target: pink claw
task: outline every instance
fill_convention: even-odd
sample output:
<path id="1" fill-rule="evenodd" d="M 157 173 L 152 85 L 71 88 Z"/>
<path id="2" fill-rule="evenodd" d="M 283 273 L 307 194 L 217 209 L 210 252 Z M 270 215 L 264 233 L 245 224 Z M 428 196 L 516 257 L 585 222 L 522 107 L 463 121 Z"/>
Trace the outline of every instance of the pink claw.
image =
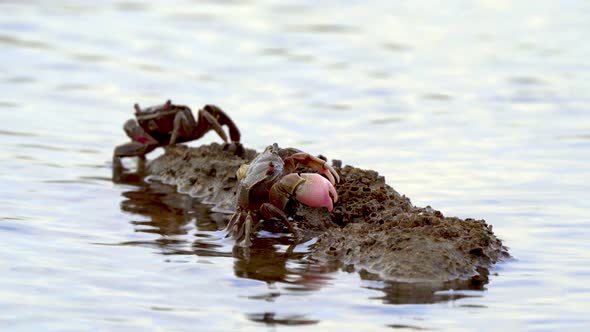
<path id="1" fill-rule="evenodd" d="M 334 187 L 329 180 L 319 174 L 313 173 L 304 173 L 299 175 L 306 180 L 299 185 L 296 191 L 295 196 L 298 201 L 312 207 L 326 207 L 329 211 L 333 211 L 333 202 L 337 202 L 338 196 Z"/>

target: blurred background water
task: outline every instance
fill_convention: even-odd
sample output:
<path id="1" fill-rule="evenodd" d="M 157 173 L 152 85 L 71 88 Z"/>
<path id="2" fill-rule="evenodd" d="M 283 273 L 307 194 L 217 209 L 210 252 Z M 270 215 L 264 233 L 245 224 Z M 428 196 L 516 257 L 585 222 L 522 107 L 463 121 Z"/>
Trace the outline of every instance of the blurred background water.
<path id="1" fill-rule="evenodd" d="M 581 330 L 589 326 L 590 282 L 589 208 L 590 190 L 590 3 L 586 1 L 449 1 L 435 7 L 428 1 L 191 1 L 141 2 L 110 0 L 98 2 L 42 1 L 0 1 L 0 296 L 0 329 L 13 331 L 156 330 L 282 330 L 294 326 L 320 331 L 368 331 L 385 329 L 486 330 Z M 416 206 L 430 205 L 449 216 L 485 218 L 516 259 L 496 266 L 486 285 L 455 291 L 452 285 L 433 290 L 375 280 L 358 273 L 307 263 L 304 245 L 288 256 L 280 239 L 263 238 L 259 254 L 248 260 L 232 253 L 231 242 L 215 237 L 226 216 L 210 213 L 199 202 L 164 185 L 140 181 L 117 185 L 110 180 L 112 148 L 127 141 L 121 125 L 132 116 L 133 102 L 147 106 L 169 99 L 196 109 L 206 103 L 215 103 L 230 113 L 242 131 L 245 145 L 259 149 L 274 142 L 381 172 L 392 187 L 410 197 Z M 219 140 L 211 133 L 191 146 Z"/>

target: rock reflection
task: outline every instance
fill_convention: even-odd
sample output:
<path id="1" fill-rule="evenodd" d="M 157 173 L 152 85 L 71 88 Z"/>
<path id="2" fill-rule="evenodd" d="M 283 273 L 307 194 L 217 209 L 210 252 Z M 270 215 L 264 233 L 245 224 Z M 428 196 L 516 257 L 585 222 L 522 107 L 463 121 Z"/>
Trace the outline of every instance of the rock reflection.
<path id="1" fill-rule="evenodd" d="M 372 298 L 383 301 L 386 304 L 428 304 L 453 301 L 465 298 L 482 296 L 479 292 L 485 290 L 485 286 L 489 281 L 489 271 L 480 271 L 481 275 L 465 280 L 459 280 L 447 282 L 428 282 L 416 283 L 387 281 L 380 283 L 378 287 L 366 287 L 367 289 L 378 290 L 382 291 L 385 295 Z M 364 272 L 360 273 L 362 279 L 369 280 L 379 280 L 377 276 Z"/>
<path id="2" fill-rule="evenodd" d="M 284 325 L 288 326 L 309 325 L 317 324 L 320 321 L 316 320 L 307 319 L 302 315 L 287 315 L 283 317 L 278 316 L 274 313 L 270 312 L 265 312 L 263 313 L 258 313 L 250 314 L 247 316 L 250 320 L 255 322 L 264 323 L 267 325 Z"/>
<path id="3" fill-rule="evenodd" d="M 421 331 L 430 330 L 428 329 L 413 325 L 401 324 L 389 324 L 391 325 L 387 325 L 387 327 L 398 330 L 404 330 L 417 331 Z"/>
<path id="4" fill-rule="evenodd" d="M 154 185 L 146 184 L 135 190 L 127 191 L 122 194 L 126 199 L 120 204 L 123 211 L 150 217 L 148 221 L 131 221 L 138 231 L 158 234 L 165 236 L 186 235 L 190 227 L 189 223 L 194 218 L 193 205 L 193 200 L 189 197 L 185 195 L 176 194 L 172 188 L 167 188 L 163 185 Z"/>
<path id="5" fill-rule="evenodd" d="M 137 232 L 157 234 L 161 237 L 147 241 L 130 241 L 119 244 L 124 245 L 132 245 L 161 248 L 163 254 L 172 254 L 188 251 L 184 248 L 190 245 L 189 240 L 182 238 L 191 232 L 192 227 L 191 223 L 197 216 L 195 212 L 199 211 L 197 202 L 189 196 L 179 194 L 171 187 L 162 184 L 145 182 L 142 174 L 127 173 L 116 179 L 117 183 L 133 185 L 131 190 L 123 192 L 122 195 L 125 199 L 121 202 L 121 210 L 132 214 L 144 216 L 149 218 L 140 220 L 134 219 L 130 221 Z"/>

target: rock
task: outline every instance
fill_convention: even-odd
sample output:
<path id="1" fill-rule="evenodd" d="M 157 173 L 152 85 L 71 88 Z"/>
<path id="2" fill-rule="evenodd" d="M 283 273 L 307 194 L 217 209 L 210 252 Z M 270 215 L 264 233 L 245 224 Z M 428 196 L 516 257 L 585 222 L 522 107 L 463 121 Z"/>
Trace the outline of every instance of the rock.
<path id="1" fill-rule="evenodd" d="M 507 250 L 484 220 L 464 219 L 443 216 L 441 212 L 429 207 L 422 208 L 413 206 L 408 198 L 398 193 L 376 171 L 359 169 L 348 165 L 343 167 L 340 160 L 332 163 L 341 176 L 341 181 L 336 187 L 340 198 L 331 213 L 324 209 L 314 209 L 294 202 L 287 211 L 303 238 L 319 237 L 310 248 L 309 259 L 325 262 L 337 262 L 345 266 L 377 275 L 382 279 L 409 282 L 439 282 L 487 277 L 488 269 L 502 259 L 509 256 Z M 248 163 L 257 153 L 238 144 L 213 144 L 193 148 L 180 145 L 166 148 L 166 153 L 148 164 L 148 171 L 165 183 L 176 185 L 179 191 L 202 199 L 204 203 L 212 204 L 214 212 L 230 213 L 235 209 L 236 171 L 242 164 Z M 278 232 L 282 229 L 272 229 L 273 223 L 265 223 L 265 228 Z"/>
<path id="2" fill-rule="evenodd" d="M 201 199 L 203 203 L 213 205 L 212 211 L 230 213 L 234 212 L 237 180 L 236 171 L 242 164 L 247 163 L 256 156 L 256 150 L 246 149 L 241 145 L 212 143 L 211 145 L 206 145 L 195 148 L 190 148 L 184 145 L 177 145 L 166 148 L 165 154 L 148 163 L 148 172 L 164 183 L 176 186 L 178 191 Z"/>

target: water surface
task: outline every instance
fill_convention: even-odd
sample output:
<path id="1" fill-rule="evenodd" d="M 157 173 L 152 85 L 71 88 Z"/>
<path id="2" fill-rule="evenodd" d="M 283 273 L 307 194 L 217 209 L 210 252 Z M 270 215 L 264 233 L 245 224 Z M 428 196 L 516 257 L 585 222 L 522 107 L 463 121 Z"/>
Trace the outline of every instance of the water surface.
<path id="1" fill-rule="evenodd" d="M 590 298 L 590 221 L 587 214 L 590 188 L 590 43 L 590 5 L 584 1 L 452 1 L 437 9 L 426 1 L 377 2 L 170 1 L 158 4 L 111 0 L 97 3 L 64 1 L 0 1 L 0 173 L 0 235 L 3 240 L 0 264 L 0 329 L 13 331 L 156 330 L 282 330 L 293 326 L 317 331 L 404 330 L 580 330 L 590 324 L 586 311 Z M 497 266 L 487 280 L 470 287 L 411 285 L 380 281 L 360 272 L 308 263 L 304 244 L 288 252 L 289 238 L 266 236 L 247 258 L 217 232 L 228 218 L 167 186 L 135 179 L 116 184 L 110 180 L 112 148 L 128 140 L 121 127 L 132 114 L 132 104 L 153 105 L 168 99 L 196 108 L 212 102 L 227 110 L 241 128 L 245 145 L 259 149 L 274 142 L 339 159 L 351 165 L 378 170 L 396 190 L 409 196 L 417 206 L 430 205 L 449 216 L 485 218 L 516 259 Z M 191 146 L 219 140 L 213 133 Z"/>

